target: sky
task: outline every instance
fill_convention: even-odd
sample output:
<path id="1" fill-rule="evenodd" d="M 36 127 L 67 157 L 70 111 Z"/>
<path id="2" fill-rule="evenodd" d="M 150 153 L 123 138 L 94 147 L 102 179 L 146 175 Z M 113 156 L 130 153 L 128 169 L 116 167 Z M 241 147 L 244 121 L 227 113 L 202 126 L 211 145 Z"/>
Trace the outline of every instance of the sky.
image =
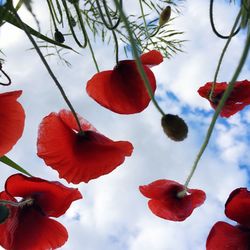
<path id="1" fill-rule="evenodd" d="M 221 220 L 235 224 L 224 216 L 224 205 L 230 192 L 239 187 L 249 187 L 250 158 L 249 154 L 250 108 L 246 108 L 241 112 L 228 119 L 219 118 L 210 142 L 190 183 L 190 187 L 205 190 L 207 197 L 205 203 L 194 211 L 192 215 L 183 222 L 173 222 L 164 220 L 152 214 L 147 206 L 147 199 L 139 193 L 138 186 L 148 184 L 158 179 L 168 179 L 184 183 L 202 143 L 213 114 L 208 102 L 197 94 L 197 89 L 208 81 L 212 81 L 220 53 L 225 42 L 214 35 L 209 24 L 208 11 L 209 1 L 187 0 L 182 5 L 182 14 L 174 22 L 174 28 L 186 32 L 181 38 L 187 40 L 183 48 L 185 52 L 181 53 L 153 68 L 157 83 L 156 95 L 160 105 L 166 113 L 176 114 L 184 118 L 189 127 L 188 138 L 180 143 L 173 142 L 165 136 L 160 125 L 161 116 L 152 104 L 141 113 L 128 116 L 113 113 L 94 102 L 85 92 L 85 84 L 96 72 L 88 50 L 79 51 L 82 55 L 71 53 L 65 55 L 72 65 L 71 69 L 67 67 L 55 57 L 47 59 L 77 112 L 91 123 L 103 134 L 113 140 L 128 140 L 134 145 L 134 151 L 131 157 L 126 158 L 125 162 L 111 173 L 91 181 L 87 184 L 69 185 L 65 180 L 60 180 L 63 184 L 79 188 L 84 198 L 73 203 L 65 215 L 57 219 L 68 229 L 69 238 L 66 244 L 59 249 L 67 250 L 204 250 L 207 236 L 214 223 Z M 67 107 L 41 62 L 22 31 L 5 24 L 0 31 L 0 47 L 6 55 L 4 68 L 11 76 L 13 83 L 10 87 L 0 87 L 0 92 L 22 89 L 23 93 L 20 99 L 26 113 L 25 129 L 22 137 L 15 146 L 7 155 L 34 175 L 49 180 L 59 180 L 57 172 L 48 167 L 36 154 L 36 140 L 38 126 L 44 116 Z M 244 33 L 240 33 L 233 40 L 226 55 L 218 78 L 218 82 L 229 81 L 238 62 L 244 43 Z M 227 35 L 237 12 L 237 7 L 229 7 L 228 1 L 218 1 L 215 5 L 215 20 L 220 30 Z M 101 70 L 113 69 L 116 58 L 110 56 L 113 52 L 113 47 L 92 43 Z M 34 4 L 34 10 L 41 23 L 42 32 L 46 33 L 49 29 L 46 6 Z M 7 177 L 17 172 L 1 163 L 0 186 L 2 190 Z M 126 13 L 135 13 L 140 7 L 131 0 L 126 0 Z M 31 15 L 22 9 L 19 15 L 27 22 L 35 27 L 35 23 Z M 248 79 L 249 73 L 249 59 L 242 71 L 239 80 Z M 121 49 L 120 58 L 126 59 Z M 71 41 L 66 36 L 66 42 L 71 45 Z"/>

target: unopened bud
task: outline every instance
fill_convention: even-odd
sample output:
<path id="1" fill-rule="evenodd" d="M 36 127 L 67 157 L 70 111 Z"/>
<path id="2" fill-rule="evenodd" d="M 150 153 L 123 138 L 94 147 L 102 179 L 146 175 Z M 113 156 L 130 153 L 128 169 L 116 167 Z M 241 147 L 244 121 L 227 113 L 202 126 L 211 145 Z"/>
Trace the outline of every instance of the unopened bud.
<path id="1" fill-rule="evenodd" d="M 4 223 L 8 218 L 10 213 L 9 209 L 5 206 L 4 205 L 0 205 L 0 224 Z"/>
<path id="2" fill-rule="evenodd" d="M 161 12 L 159 20 L 159 26 L 162 26 L 169 21 L 171 14 L 171 8 L 172 7 L 168 6 Z"/>
<path id="3" fill-rule="evenodd" d="M 60 43 L 64 43 L 65 40 L 63 35 L 57 28 L 55 31 L 54 37 L 56 42 Z"/>
<path id="4" fill-rule="evenodd" d="M 168 114 L 166 115 L 164 115 L 161 120 L 161 124 L 166 135 L 171 139 L 175 141 L 180 141 L 184 140 L 187 136 L 188 132 L 188 127 L 183 119 L 176 115 Z"/>
<path id="5" fill-rule="evenodd" d="M 76 26 L 76 22 L 74 18 L 71 16 L 70 15 L 70 20 L 69 20 L 71 25 L 73 26 L 71 27 L 75 27 Z"/>

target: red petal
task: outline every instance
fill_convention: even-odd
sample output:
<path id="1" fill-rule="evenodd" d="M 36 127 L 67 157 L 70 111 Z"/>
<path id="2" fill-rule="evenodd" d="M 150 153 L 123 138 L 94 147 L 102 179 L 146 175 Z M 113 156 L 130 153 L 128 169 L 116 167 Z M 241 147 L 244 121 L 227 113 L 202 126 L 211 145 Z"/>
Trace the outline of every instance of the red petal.
<path id="1" fill-rule="evenodd" d="M 31 207 L 25 207 L 19 210 L 18 217 L 11 217 L 8 222 L 8 224 L 2 224 L 5 226 L 5 230 L 9 232 L 11 236 L 11 239 L 5 238 L 8 243 L 6 248 L 10 250 L 40 250 L 55 249 L 62 246 L 67 241 L 68 237 L 67 231 L 63 225 L 54 220 L 50 219 Z"/>
<path id="2" fill-rule="evenodd" d="M 230 224 L 223 222 L 217 222 L 213 227 L 211 230 L 207 239 L 206 245 L 206 249 L 209 250 L 249 250 L 250 244 L 250 232 L 243 231 L 236 227 L 230 225 Z"/>
<path id="3" fill-rule="evenodd" d="M 204 192 L 200 190 L 192 189 L 188 189 L 189 194 L 182 198 L 178 198 L 177 194 L 184 189 L 184 186 L 174 181 L 168 180 L 158 180 L 148 185 L 140 186 L 140 190 L 142 194 L 151 199 L 148 203 L 150 210 L 156 215 L 164 219 L 175 221 L 181 221 L 185 220 L 189 216 L 190 216 L 194 209 L 202 204 L 205 200 L 206 196 Z"/>
<path id="4" fill-rule="evenodd" d="M 157 65 L 163 62 L 163 58 L 162 54 L 158 51 L 157 50 L 153 50 L 151 51 L 150 51 L 146 53 L 141 55 L 141 60 L 142 64 L 143 64 L 150 67 L 153 66 Z"/>
<path id="5" fill-rule="evenodd" d="M 225 205 L 225 213 L 227 217 L 233 220 L 246 227 L 250 228 L 250 192 L 245 188 L 238 188 L 231 193 Z"/>
<path id="6" fill-rule="evenodd" d="M 60 178 L 64 178 L 69 182 L 77 183 L 82 182 L 87 182 L 92 179 L 94 179 L 111 172 L 118 166 L 124 162 L 126 156 L 130 156 L 133 149 L 131 143 L 124 141 L 119 141 L 115 142 L 97 132 L 92 131 L 93 126 L 87 126 L 89 130 L 86 130 L 84 135 L 77 134 L 70 125 L 68 121 L 72 119 L 72 114 L 69 112 L 63 112 L 63 119 L 61 119 L 62 115 L 62 111 L 58 114 L 52 112 L 49 116 L 45 117 L 40 125 L 37 146 L 38 144 L 38 156 L 44 159 L 47 165 L 58 171 Z"/>
<path id="7" fill-rule="evenodd" d="M 220 114 L 221 117 L 225 117 L 227 118 L 242 110 L 245 106 L 250 104 L 250 82 L 246 80 L 242 81 L 235 82 L 234 88 L 229 97 L 224 105 Z M 212 84 L 213 83 L 209 82 L 204 85 L 204 86 L 199 88 L 198 92 L 201 96 L 209 100 L 209 101 L 211 105 L 215 110 L 222 96 L 228 85 L 228 84 L 224 82 L 222 83 L 215 83 L 215 87 L 213 95 L 213 102 L 208 99 Z"/>
<path id="8" fill-rule="evenodd" d="M 144 110 L 148 105 L 150 101 L 150 98 L 148 94 L 143 81 L 137 69 L 134 61 L 130 60 L 119 61 L 121 62 L 111 71 L 105 71 L 95 74 L 88 82 L 86 88 L 88 94 L 91 97 L 101 105 L 117 113 L 124 114 L 131 114 L 138 113 Z M 156 86 L 156 81 L 153 73 L 148 67 L 144 66 L 144 69 L 151 85 L 152 91 L 155 92 Z"/>
<path id="9" fill-rule="evenodd" d="M 139 189 L 142 194 L 146 197 L 152 199 L 164 199 L 168 193 L 173 193 L 175 194 L 184 190 L 184 186 L 180 184 L 177 182 L 171 180 L 159 179 L 161 180 L 157 180 L 147 185 L 140 186 Z"/>
<path id="10" fill-rule="evenodd" d="M 27 177 L 21 174 L 16 174 L 9 177 L 6 182 L 5 187 L 6 191 L 14 197 L 33 198 L 37 204 L 47 216 L 58 217 L 65 213 L 73 201 L 83 198 L 78 190 L 79 189 L 69 188 L 58 182 L 53 182 L 34 177 Z"/>
<path id="11" fill-rule="evenodd" d="M 1 94 L 0 95 L 0 157 L 2 156 L 12 149 L 12 148 L 16 143 L 21 136 L 23 132 L 24 126 L 25 114 L 23 109 L 20 103 L 16 101 L 19 96 L 21 95 L 22 91 L 12 91 L 14 92 L 9 92 Z"/>
<path id="12" fill-rule="evenodd" d="M 10 206 L 7 205 L 7 206 L 10 210 L 10 215 L 9 217 L 4 223 L 0 224 L 0 245 L 6 249 L 10 249 L 14 239 L 14 233 L 18 220 L 17 216 L 18 210 L 16 207 Z M 0 199 L 3 200 L 8 200 L 16 202 L 16 200 L 4 191 L 0 193 Z"/>

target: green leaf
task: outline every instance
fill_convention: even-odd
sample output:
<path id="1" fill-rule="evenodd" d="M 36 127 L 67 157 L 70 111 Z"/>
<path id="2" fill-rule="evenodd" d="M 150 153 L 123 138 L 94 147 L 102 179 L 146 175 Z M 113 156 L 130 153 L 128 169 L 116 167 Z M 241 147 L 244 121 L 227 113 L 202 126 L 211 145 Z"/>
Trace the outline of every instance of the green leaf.
<path id="1" fill-rule="evenodd" d="M 1 158 L 0 156 L 0 162 L 1 162 L 19 171 L 20 172 L 29 176 L 32 177 L 32 175 L 24 169 L 21 167 L 16 163 L 6 156 L 2 156 Z"/>

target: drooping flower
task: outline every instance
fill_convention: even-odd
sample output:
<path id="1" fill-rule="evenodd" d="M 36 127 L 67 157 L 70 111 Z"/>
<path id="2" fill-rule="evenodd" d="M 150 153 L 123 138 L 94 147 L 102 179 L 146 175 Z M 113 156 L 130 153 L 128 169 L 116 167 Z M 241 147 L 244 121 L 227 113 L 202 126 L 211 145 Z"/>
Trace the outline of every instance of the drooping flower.
<path id="1" fill-rule="evenodd" d="M 243 81 L 239 81 L 235 82 L 234 87 L 231 93 L 223 107 L 221 111 L 220 116 L 228 118 L 241 110 L 246 106 L 250 104 L 250 83 L 247 79 Z M 204 86 L 200 87 L 198 91 L 199 95 L 205 98 L 209 100 L 210 103 L 211 106 L 215 109 L 216 109 L 222 96 L 224 93 L 228 85 L 226 82 L 219 83 L 215 83 L 215 86 L 214 91 L 212 96 L 212 100 L 210 100 L 209 99 L 209 95 L 212 87 L 212 82 L 207 82 Z"/>
<path id="2" fill-rule="evenodd" d="M 21 104 L 17 102 L 17 98 L 21 95 L 22 91 L 11 91 L 13 92 L 8 92 L 0 94 L 0 157 L 2 156 L 12 149 L 13 145 L 14 146 L 21 136 L 23 132 L 24 126 L 25 114 Z"/>
<path id="3" fill-rule="evenodd" d="M 18 203 L 16 199 L 17 197 L 21 197 L 20 205 L 15 207 L 11 205 L 6 205 L 10 210 L 10 214 L 6 221 L 0 225 L 0 245 L 7 250 L 42 250 L 55 249 L 63 245 L 68 240 L 68 233 L 64 226 L 49 217 L 59 217 L 65 213 L 73 201 L 83 198 L 77 189 L 65 187 L 65 186 L 58 182 L 47 181 L 36 177 L 27 177 L 21 174 L 15 174 L 8 178 L 5 184 L 5 191 L 0 193 L 0 199 Z"/>
<path id="4" fill-rule="evenodd" d="M 215 224 L 212 228 L 207 239 L 206 246 L 207 250 L 249 250 L 250 248 L 250 192 L 245 188 L 238 188 L 231 193 L 225 205 L 225 213 L 227 217 L 237 222 L 238 223 L 235 227 L 225 222 L 220 221 Z"/>
<path id="5" fill-rule="evenodd" d="M 134 60 L 122 60 L 115 66 L 113 70 L 103 71 L 96 74 L 87 82 L 86 88 L 88 95 L 101 105 L 117 113 L 124 114 L 131 114 L 138 113 L 144 110 L 148 105 L 150 101 L 150 98 L 146 89 L 143 81 L 137 68 L 136 64 Z M 161 53 L 155 50 L 149 52 L 141 55 L 141 60 L 145 72 L 151 85 L 152 91 L 155 92 L 156 86 L 156 82 L 155 77 L 153 73 L 149 67 L 154 66 L 160 64 L 163 60 Z"/>
<path id="6" fill-rule="evenodd" d="M 88 181 L 109 173 L 124 162 L 125 156 L 129 156 L 132 154 L 133 148 L 132 144 L 126 141 L 113 141 L 101 134 L 89 123 L 83 118 L 79 117 L 82 129 L 84 133 L 80 132 L 74 117 L 70 111 L 62 110 L 58 113 L 52 113 L 43 119 L 40 125 L 37 143 L 37 153 L 45 162 L 49 166 L 58 171 L 60 178 L 64 178 L 69 182 L 76 183 Z"/>
<path id="7" fill-rule="evenodd" d="M 145 196 L 150 199 L 148 203 L 149 208 L 155 215 L 167 220 L 176 221 L 182 221 L 191 215 L 194 209 L 199 206 L 203 204 L 206 198 L 205 194 L 202 190 L 194 189 L 186 189 L 187 193 L 180 197 L 178 194 L 185 190 L 185 186 L 171 180 L 160 179 L 162 180 L 157 180 L 148 185 L 140 186 L 139 189 L 141 193 Z"/>

